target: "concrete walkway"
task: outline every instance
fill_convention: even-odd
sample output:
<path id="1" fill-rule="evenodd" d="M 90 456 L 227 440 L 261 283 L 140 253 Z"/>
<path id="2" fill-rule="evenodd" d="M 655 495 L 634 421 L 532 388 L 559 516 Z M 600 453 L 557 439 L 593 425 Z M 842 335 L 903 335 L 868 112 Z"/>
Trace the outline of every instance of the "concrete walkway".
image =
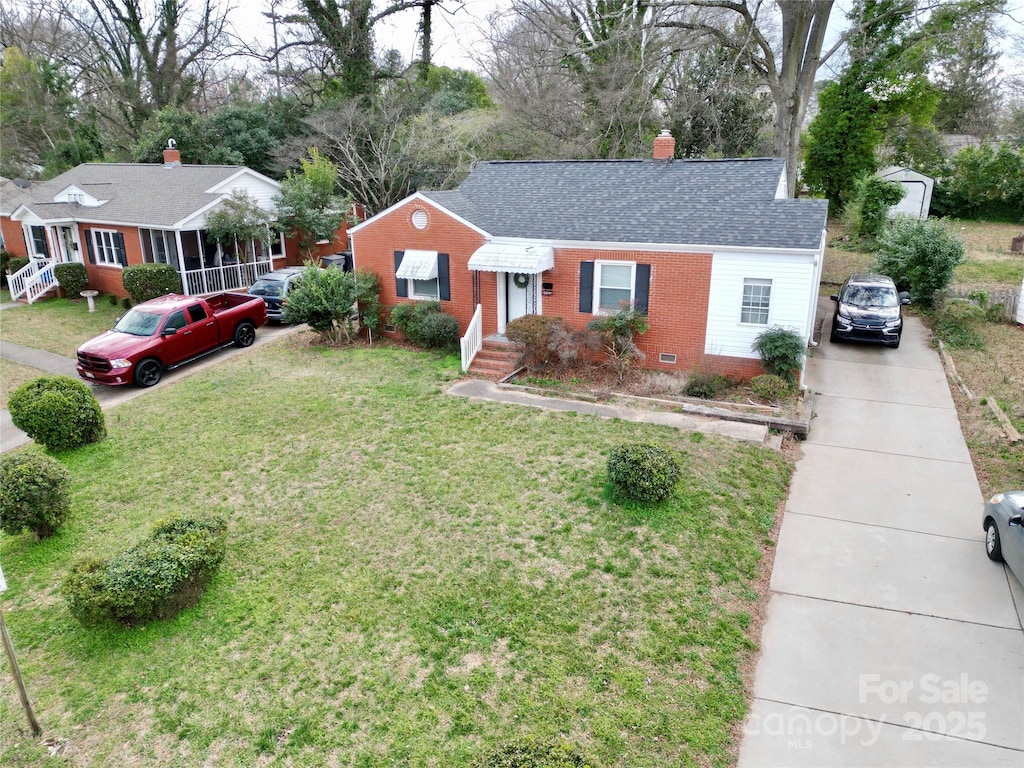
<path id="1" fill-rule="evenodd" d="M 526 392 L 518 392 L 499 387 L 489 380 L 470 379 L 458 382 L 447 389 L 448 394 L 470 398 L 525 406 L 549 410 L 570 411 L 606 418 L 665 425 L 688 431 L 695 431 L 726 436 L 763 445 L 767 438 L 768 432 L 767 426 L 726 421 L 697 416 L 640 409 L 632 409 L 619 406 L 543 396 Z"/>
<path id="2" fill-rule="evenodd" d="M 739 768 L 790 767 L 1024 766 L 1024 632 L 1019 611 L 1024 607 L 1024 590 L 1009 571 L 985 558 L 980 522 L 983 500 L 939 358 L 927 343 L 927 331 L 918 320 L 909 318 L 900 350 L 853 344 L 829 344 L 827 319 L 822 343 L 808 362 L 807 382 L 818 394 L 811 431 L 796 469 L 778 543 L 752 703 L 741 747 Z"/>

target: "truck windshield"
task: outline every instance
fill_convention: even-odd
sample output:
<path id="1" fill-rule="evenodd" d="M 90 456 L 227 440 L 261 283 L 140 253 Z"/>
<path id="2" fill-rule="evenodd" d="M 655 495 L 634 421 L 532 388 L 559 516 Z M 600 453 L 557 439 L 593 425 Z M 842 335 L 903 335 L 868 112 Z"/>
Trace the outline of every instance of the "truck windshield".
<path id="1" fill-rule="evenodd" d="M 138 336 L 150 336 L 155 333 L 163 316 L 133 308 L 116 323 L 114 330 L 120 332 Z"/>

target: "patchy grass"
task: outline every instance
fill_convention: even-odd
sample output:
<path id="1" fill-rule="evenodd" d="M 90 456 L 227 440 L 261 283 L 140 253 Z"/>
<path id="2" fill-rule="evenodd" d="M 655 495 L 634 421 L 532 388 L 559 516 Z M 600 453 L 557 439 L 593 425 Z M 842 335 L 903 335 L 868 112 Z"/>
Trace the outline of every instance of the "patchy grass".
<path id="1" fill-rule="evenodd" d="M 33 304 L 5 310 L 0 315 L 0 340 L 40 349 L 69 358 L 74 358 L 78 348 L 82 343 L 111 328 L 124 309 L 119 306 L 111 306 L 104 296 L 95 302 L 96 312 L 89 314 L 87 302 L 83 299 L 72 300 L 59 298 L 41 300 Z"/>
<path id="2" fill-rule="evenodd" d="M 43 371 L 8 360 L 0 358 L 0 409 L 6 409 L 10 393 L 19 386 L 42 375 L 47 375 Z"/>
<path id="3" fill-rule="evenodd" d="M 660 427 L 446 397 L 441 388 L 457 375 L 458 361 L 400 349 L 321 350 L 292 337 L 128 402 L 107 414 L 108 440 L 60 456 L 73 475 L 74 517 L 56 536 L 36 545 L 29 536 L 0 537 L 8 590 L 3 605 L 33 702 L 47 736 L 67 740 L 63 761 L 69 765 L 466 766 L 505 740 L 526 736 L 570 742 L 604 766 L 728 766 L 735 762 L 736 737 L 747 707 L 742 670 L 752 668 L 759 565 L 791 472 L 785 456 L 752 445 Z M 230 521 L 228 557 L 201 602 L 175 619 L 136 629 L 84 629 L 71 619 L 55 586 L 78 556 L 104 556 L 143 537 L 157 518 L 178 511 L 221 513 Z M 672 498 L 654 507 L 616 505 L 606 492 L 606 460 L 611 447 L 625 441 L 652 441 L 676 453 L 686 474 Z M 0 765 L 49 765 L 46 747 L 27 738 L 13 687 L 5 685 L 0 702 Z"/>

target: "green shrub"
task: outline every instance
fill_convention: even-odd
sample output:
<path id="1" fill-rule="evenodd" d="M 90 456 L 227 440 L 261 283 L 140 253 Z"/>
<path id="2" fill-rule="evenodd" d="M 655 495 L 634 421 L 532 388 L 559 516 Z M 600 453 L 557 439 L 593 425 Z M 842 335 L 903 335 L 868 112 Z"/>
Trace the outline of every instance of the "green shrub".
<path id="1" fill-rule="evenodd" d="M 419 328 L 419 333 L 423 340 L 424 345 L 429 348 L 454 349 L 459 345 L 459 326 L 458 321 L 454 316 L 444 313 L 434 313 L 423 318 Z"/>
<path id="2" fill-rule="evenodd" d="M 32 531 L 38 539 L 49 537 L 64 521 L 70 513 L 70 475 L 60 462 L 48 456 L 34 452 L 19 452 L 0 455 L 0 529 L 10 535 L 19 535 L 24 528 Z"/>
<path id="3" fill-rule="evenodd" d="M 50 451 L 59 452 L 101 440 L 105 435 L 105 422 L 103 413 L 95 396 L 86 384 L 66 376 L 57 375 L 40 377 L 24 384 L 13 391 L 9 397 L 8 406 L 13 424 Z"/>
<path id="4" fill-rule="evenodd" d="M 357 337 L 357 329 L 352 320 L 361 289 L 367 292 L 367 301 L 371 301 L 372 283 L 378 279 L 369 272 L 347 273 L 335 267 L 322 269 L 309 262 L 296 285 L 290 292 L 284 304 L 283 319 L 289 323 L 305 323 L 329 345 L 339 345 L 352 342 Z M 379 295 L 379 280 L 376 284 Z"/>
<path id="5" fill-rule="evenodd" d="M 880 235 L 876 252 L 875 271 L 890 276 L 896 284 L 898 289 L 908 291 L 925 306 L 933 303 L 936 293 L 949 285 L 952 280 L 955 268 L 965 259 L 964 241 L 942 221 L 934 219 L 920 220 L 901 216 Z"/>
<path id="6" fill-rule="evenodd" d="M 6 285 L 7 272 L 9 269 L 11 257 L 9 253 L 4 249 L 0 248 L 0 285 Z"/>
<path id="7" fill-rule="evenodd" d="M 856 177 L 853 182 L 851 199 L 844 209 L 844 220 L 848 234 L 860 238 L 877 238 L 887 223 L 889 208 L 902 200 L 905 193 L 901 184 L 883 179 L 874 173 L 866 172 Z"/>
<path id="8" fill-rule="evenodd" d="M 78 561 L 64 580 L 61 589 L 73 616 L 86 626 L 112 620 L 125 625 L 134 625 L 157 619 L 167 618 L 196 603 L 223 559 L 226 548 L 226 522 L 220 518 L 203 518 L 180 516 L 161 521 L 148 538 L 106 560 L 91 558 Z"/>
<path id="9" fill-rule="evenodd" d="M 645 334 L 649 327 L 646 314 L 634 308 L 620 310 L 613 314 L 600 317 L 588 323 L 588 329 L 602 334 L 604 338 L 604 346 L 608 356 L 608 362 L 616 373 L 619 383 L 622 382 L 628 369 L 639 360 L 643 360 L 645 356 L 634 341 L 634 336 Z"/>
<path id="10" fill-rule="evenodd" d="M 608 462 L 608 474 L 611 482 L 617 491 L 627 498 L 643 502 L 659 502 L 670 495 L 681 477 L 681 468 L 671 453 L 664 449 L 650 444 L 635 443 L 616 446 L 611 451 Z"/>
<path id="11" fill-rule="evenodd" d="M 54 266 L 54 276 L 61 288 L 65 297 L 78 298 L 81 292 L 87 287 L 88 281 L 85 265 L 78 263 L 61 263 Z"/>
<path id="12" fill-rule="evenodd" d="M 417 301 L 403 303 L 392 307 L 389 314 L 391 322 L 414 344 L 425 347 L 449 346 L 447 343 L 437 343 L 451 337 L 452 321 L 437 319 L 438 315 L 443 315 L 440 302 L 432 301 Z M 458 324 L 455 320 L 453 345 L 458 339 Z"/>
<path id="13" fill-rule="evenodd" d="M 565 323 L 563 318 L 528 314 L 511 321 L 507 324 L 505 335 L 512 341 L 522 347 L 522 364 L 532 371 L 538 371 L 572 366 L 579 361 L 584 352 L 595 352 L 601 348 L 602 334 L 589 329 L 577 331 Z"/>
<path id="14" fill-rule="evenodd" d="M 794 331 L 776 325 L 758 334 L 752 347 L 760 356 L 767 372 L 781 377 L 793 387 L 797 382 L 797 372 L 800 368 L 806 351 L 806 346 L 800 335 Z"/>
<path id="15" fill-rule="evenodd" d="M 10 257 L 8 263 L 8 271 L 13 275 L 28 265 L 29 261 L 28 257 Z"/>
<path id="16" fill-rule="evenodd" d="M 171 265 L 163 264 L 139 264 L 125 267 L 122 271 L 122 284 L 134 303 L 138 303 L 162 296 L 169 293 L 181 293 L 181 283 L 177 272 Z"/>
<path id="17" fill-rule="evenodd" d="M 685 396 L 704 399 L 714 399 L 731 386 L 729 379 L 722 374 L 704 370 L 694 370 L 687 374 L 683 390 Z"/>
<path id="18" fill-rule="evenodd" d="M 525 738 L 502 745 L 476 762 L 475 768 L 597 768 L 597 763 L 586 758 L 568 745 L 560 744 L 541 743 L 531 738 Z"/>
<path id="19" fill-rule="evenodd" d="M 750 387 L 754 394 L 763 399 L 773 402 L 777 402 L 785 398 L 791 393 L 792 389 L 789 383 L 781 377 L 773 374 L 764 374 L 753 378 L 750 382 Z"/>
<path id="20" fill-rule="evenodd" d="M 551 341 L 557 327 L 561 326 L 563 322 L 561 318 L 534 314 L 526 314 L 507 323 L 505 334 L 509 340 L 522 347 L 522 362 L 530 371 L 541 370 L 554 366 L 557 361 L 557 351 L 552 348 Z"/>

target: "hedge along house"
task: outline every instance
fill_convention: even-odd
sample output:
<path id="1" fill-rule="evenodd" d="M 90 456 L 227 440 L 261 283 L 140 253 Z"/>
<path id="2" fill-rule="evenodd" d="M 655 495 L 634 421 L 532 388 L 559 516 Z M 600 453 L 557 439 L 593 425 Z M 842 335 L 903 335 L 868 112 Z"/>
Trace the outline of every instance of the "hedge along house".
<path id="1" fill-rule="evenodd" d="M 4 247 L 13 256 L 29 257 L 31 263 L 8 279 L 13 298 L 33 301 L 58 287 L 48 266 L 67 261 L 85 264 L 90 288 L 123 297 L 128 295 L 121 284 L 124 266 L 146 263 L 171 264 L 179 274 L 184 294 L 195 295 L 245 288 L 274 267 L 300 263 L 298 243 L 269 228 L 266 239 L 225 246 L 214 241 L 205 233 L 206 218 L 237 190 L 245 192 L 269 213 L 274 209 L 273 199 L 281 187 L 277 182 L 244 166 L 182 165 L 179 152 L 171 146 L 164 151 L 164 164 L 127 164 L 85 163 L 48 181 L 22 185 L 7 181 L 0 190 L 0 218 Z M 332 241 L 318 244 L 319 256 L 338 251 L 347 244 L 347 225 L 343 224 Z"/>
<path id="2" fill-rule="evenodd" d="M 374 270 L 382 278 L 382 300 L 386 307 L 405 301 L 440 300 L 443 310 L 457 318 L 463 332 L 463 369 L 468 369 L 484 338 L 499 338 L 511 320 L 529 313 L 560 317 L 578 330 L 600 315 L 630 304 L 648 313 L 650 331 L 637 338 L 648 368 L 685 371 L 701 367 L 746 379 L 763 372 L 752 344 L 759 333 L 775 324 L 794 330 L 809 342 L 813 330 L 824 250 L 827 200 L 787 200 L 783 159 L 673 160 L 674 140 L 662 131 L 650 160 L 481 162 L 455 191 L 418 192 L 350 230 L 355 266 Z"/>

